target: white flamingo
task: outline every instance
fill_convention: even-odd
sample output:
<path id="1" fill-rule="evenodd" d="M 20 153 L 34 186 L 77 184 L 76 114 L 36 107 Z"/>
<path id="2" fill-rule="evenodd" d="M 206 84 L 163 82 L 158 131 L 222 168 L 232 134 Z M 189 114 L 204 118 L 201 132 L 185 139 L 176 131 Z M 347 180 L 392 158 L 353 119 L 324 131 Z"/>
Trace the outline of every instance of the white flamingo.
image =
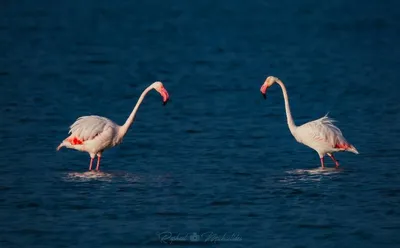
<path id="1" fill-rule="evenodd" d="M 315 150 L 319 156 L 322 168 L 324 168 L 324 157 L 326 153 L 335 163 L 337 169 L 339 167 L 339 163 L 332 154 L 333 152 L 346 151 L 358 154 L 357 150 L 354 146 L 347 142 L 339 128 L 333 124 L 334 120 L 326 116 L 321 118 L 304 124 L 300 126 L 296 126 L 294 122 L 291 114 L 287 92 L 283 82 L 279 79 L 272 76 L 267 77 L 260 90 L 265 100 L 266 96 L 266 91 L 268 87 L 272 86 L 275 82 L 279 84 L 282 90 L 284 99 L 288 126 L 291 133 L 295 138 L 297 142 L 301 143 Z"/>
<path id="2" fill-rule="evenodd" d="M 93 115 L 80 117 L 70 126 L 69 136 L 57 147 L 57 152 L 60 148 L 65 147 L 89 153 L 91 158 L 89 168 L 91 171 L 93 160 L 97 154 L 97 163 L 96 170 L 99 170 L 100 161 L 102 153 L 105 149 L 113 147 L 121 143 L 124 137 L 134 120 L 137 111 L 144 98 L 149 91 L 153 89 L 160 93 L 163 98 L 163 105 L 165 105 L 169 99 L 169 94 L 161 82 L 157 81 L 146 88 L 141 95 L 136 105 L 124 124 L 125 125 L 120 126 L 107 118 Z"/>

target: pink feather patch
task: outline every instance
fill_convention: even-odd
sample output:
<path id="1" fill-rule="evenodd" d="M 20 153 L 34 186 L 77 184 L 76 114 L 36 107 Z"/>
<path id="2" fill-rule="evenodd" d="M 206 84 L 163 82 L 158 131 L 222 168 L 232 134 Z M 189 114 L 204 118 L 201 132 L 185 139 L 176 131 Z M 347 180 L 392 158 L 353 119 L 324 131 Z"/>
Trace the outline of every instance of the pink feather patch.
<path id="1" fill-rule="evenodd" d="M 76 137 L 70 137 L 72 138 L 68 138 L 67 141 L 71 143 L 73 145 L 78 145 L 83 144 L 83 141 L 82 141 Z"/>
<path id="2" fill-rule="evenodd" d="M 348 149 L 350 146 L 347 144 L 336 144 L 334 148 L 341 149 Z"/>

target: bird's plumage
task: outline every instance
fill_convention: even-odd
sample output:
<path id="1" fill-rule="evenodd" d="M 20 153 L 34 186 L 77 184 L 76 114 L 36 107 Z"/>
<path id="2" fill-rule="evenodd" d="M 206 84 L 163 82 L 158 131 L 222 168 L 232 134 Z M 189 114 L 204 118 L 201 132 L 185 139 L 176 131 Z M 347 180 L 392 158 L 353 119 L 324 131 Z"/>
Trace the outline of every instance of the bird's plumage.
<path id="1" fill-rule="evenodd" d="M 336 121 L 326 116 L 313 121 L 309 122 L 297 127 L 296 134 L 297 136 L 310 138 L 320 142 L 324 142 L 334 147 L 338 143 L 345 143 L 347 142 L 343 136 L 341 130 L 333 124 Z"/>
<path id="2" fill-rule="evenodd" d="M 341 131 L 338 127 L 334 125 L 335 120 L 325 115 L 325 116 L 313 121 L 309 122 L 297 127 L 294 135 L 297 141 L 306 145 L 315 150 L 322 155 L 328 152 L 332 152 L 336 151 L 347 150 L 347 148 L 351 148 L 351 146 L 347 140 L 346 140 Z"/>
<path id="3" fill-rule="evenodd" d="M 57 150 L 63 147 L 88 152 L 91 158 L 89 170 L 91 170 L 94 158 L 97 154 L 98 158 L 96 170 L 99 170 L 99 164 L 102 153 L 105 149 L 118 145 L 122 140 L 134 120 L 137 111 L 145 96 L 150 90 L 154 89 L 160 93 L 163 98 L 163 104 L 165 105 L 169 98 L 169 94 L 161 82 L 155 82 L 143 91 L 139 99 L 124 125 L 120 126 L 107 118 L 95 115 L 79 117 L 70 127 L 69 132 L 70 136 L 63 140 L 57 148 Z"/>
<path id="4" fill-rule="evenodd" d="M 276 82 L 281 86 L 285 102 L 285 107 L 289 129 L 297 141 L 315 150 L 320 156 L 322 168 L 324 166 L 323 162 L 323 158 L 326 154 L 332 158 L 335 162 L 336 166 L 339 166 L 338 162 L 331 153 L 341 151 L 346 151 L 358 154 L 358 150 L 345 139 L 340 129 L 334 124 L 335 120 L 330 118 L 326 115 L 316 120 L 304 124 L 300 126 L 295 125 L 291 114 L 287 92 L 285 87 L 281 80 L 275 77 L 270 76 L 265 81 L 260 90 L 264 97 L 268 88 Z"/>
<path id="5" fill-rule="evenodd" d="M 93 139 L 100 134 L 105 130 L 110 127 L 114 127 L 119 126 L 109 119 L 104 117 L 93 115 L 90 116 L 86 116 L 80 117 L 70 126 L 69 134 L 72 136 L 76 137 L 82 141 L 92 140 Z"/>

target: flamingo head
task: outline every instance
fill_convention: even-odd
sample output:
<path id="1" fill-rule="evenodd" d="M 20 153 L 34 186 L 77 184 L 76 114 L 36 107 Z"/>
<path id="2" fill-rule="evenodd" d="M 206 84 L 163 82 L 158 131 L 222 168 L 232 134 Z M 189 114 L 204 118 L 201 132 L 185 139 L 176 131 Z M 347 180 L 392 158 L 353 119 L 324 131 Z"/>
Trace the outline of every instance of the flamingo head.
<path id="1" fill-rule="evenodd" d="M 260 89 L 261 92 L 264 98 L 265 100 L 266 98 L 266 94 L 267 88 L 271 86 L 276 82 L 276 78 L 272 76 L 268 76 L 263 84 Z"/>
<path id="2" fill-rule="evenodd" d="M 152 85 L 154 89 L 158 92 L 159 92 L 163 99 L 163 105 L 167 105 L 165 104 L 167 103 L 169 99 L 169 95 L 167 91 L 163 85 L 162 82 L 158 81 L 157 81 L 152 84 Z"/>

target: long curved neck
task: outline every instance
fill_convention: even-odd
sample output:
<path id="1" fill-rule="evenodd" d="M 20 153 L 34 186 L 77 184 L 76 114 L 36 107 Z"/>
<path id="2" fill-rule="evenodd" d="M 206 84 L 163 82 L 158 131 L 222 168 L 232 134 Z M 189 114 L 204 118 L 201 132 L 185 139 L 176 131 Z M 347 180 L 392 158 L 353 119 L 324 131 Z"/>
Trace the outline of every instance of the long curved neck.
<path id="1" fill-rule="evenodd" d="M 136 115 L 138 109 L 144 98 L 149 91 L 153 89 L 153 88 L 154 87 L 150 86 L 143 91 L 134 108 L 124 124 L 124 125 L 121 126 L 119 131 L 119 135 L 121 138 L 124 137 L 127 132 L 129 128 L 132 124 Z"/>
<path id="2" fill-rule="evenodd" d="M 284 97 L 286 114 L 288 126 L 291 133 L 292 133 L 293 136 L 295 133 L 296 126 L 292 117 L 290 108 L 288 96 L 286 88 L 282 81 L 278 79 L 274 80 L 279 84 L 282 90 L 283 96 Z"/>

